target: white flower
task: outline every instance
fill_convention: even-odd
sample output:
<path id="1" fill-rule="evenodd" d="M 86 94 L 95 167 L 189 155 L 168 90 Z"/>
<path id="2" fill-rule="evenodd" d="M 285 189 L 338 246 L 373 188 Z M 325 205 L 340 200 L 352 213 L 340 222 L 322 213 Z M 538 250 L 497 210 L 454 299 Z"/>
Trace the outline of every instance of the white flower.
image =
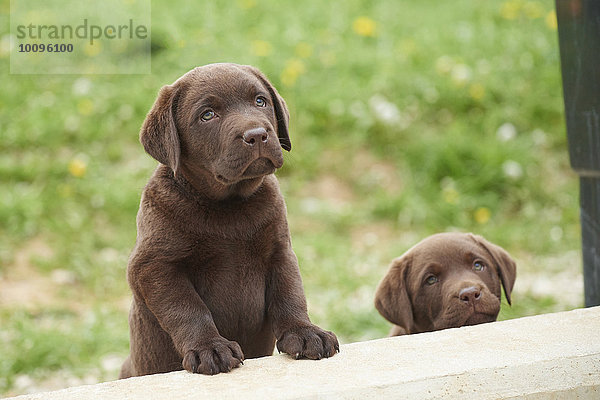
<path id="1" fill-rule="evenodd" d="M 459 23 L 456 29 L 456 35 L 461 42 L 470 42 L 473 36 L 473 27 L 466 23 Z"/>
<path id="2" fill-rule="evenodd" d="M 547 135 L 543 130 L 539 129 L 535 129 L 532 133 L 532 139 L 533 141 L 536 146 L 542 146 L 546 145 L 547 141 Z"/>
<path id="3" fill-rule="evenodd" d="M 372 111 L 375 115 L 376 119 L 388 124 L 392 124 L 400 122 L 400 112 L 396 105 L 390 102 L 381 95 L 375 95 L 370 98 L 369 103 Z"/>
<path id="4" fill-rule="evenodd" d="M 70 115 L 65 118 L 64 123 L 64 129 L 69 132 L 74 132 L 78 130 L 80 125 L 80 122 L 78 117 L 73 115 Z"/>
<path id="5" fill-rule="evenodd" d="M 521 165 L 517 162 L 513 160 L 507 160 L 507 161 L 503 163 L 502 168 L 505 175 L 506 176 L 510 178 L 515 180 L 521 178 L 523 175 L 523 170 Z"/>
<path id="6" fill-rule="evenodd" d="M 78 95 L 76 96 L 81 96 L 85 95 L 89 93 L 92 87 L 92 83 L 89 79 L 85 78 L 79 78 L 73 83 L 72 90 L 73 94 Z"/>
<path id="7" fill-rule="evenodd" d="M 515 126 L 511 123 L 503 123 L 498 129 L 496 133 L 498 139 L 503 142 L 506 142 L 515 138 L 517 134 L 517 131 Z"/>
<path id="8" fill-rule="evenodd" d="M 317 199 L 313 197 L 309 197 L 303 199 L 300 204 L 300 207 L 303 212 L 307 214 L 314 214 L 318 213 L 321 209 L 321 205 L 318 199 Z"/>
<path id="9" fill-rule="evenodd" d="M 467 65 L 463 64 L 457 64 L 452 68 L 451 75 L 453 82 L 458 85 L 463 85 L 467 83 L 471 78 L 471 69 Z"/>
<path id="10" fill-rule="evenodd" d="M 559 242 L 563 237 L 563 229 L 559 226 L 555 226 L 550 229 L 550 235 L 551 239 L 555 242 Z"/>

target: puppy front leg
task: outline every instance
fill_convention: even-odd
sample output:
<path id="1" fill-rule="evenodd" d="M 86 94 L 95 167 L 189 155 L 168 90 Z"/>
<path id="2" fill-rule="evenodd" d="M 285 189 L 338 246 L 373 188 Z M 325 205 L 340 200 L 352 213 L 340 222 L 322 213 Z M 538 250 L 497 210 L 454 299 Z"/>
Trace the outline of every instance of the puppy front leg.
<path id="1" fill-rule="evenodd" d="M 189 279 L 174 265 L 139 263 L 130 265 L 130 281 L 132 289 L 137 297 L 142 299 L 149 310 L 156 318 L 161 328 L 169 334 L 177 351 L 183 359 L 182 363 L 184 368 L 190 372 L 212 375 L 222 372 L 227 372 L 241 364 L 244 359 L 243 353 L 238 343 L 228 340 L 220 335 L 209 310 L 196 291 Z"/>
<path id="2" fill-rule="evenodd" d="M 276 344 L 278 351 L 287 353 L 298 359 L 304 357 L 311 359 L 318 359 L 331 357 L 340 350 L 337 338 L 332 332 L 326 331 L 311 323 L 307 311 L 307 307 L 297 260 L 295 255 L 290 249 L 274 267 L 270 279 L 268 298 L 268 311 L 273 323 L 274 334 L 277 339 Z"/>

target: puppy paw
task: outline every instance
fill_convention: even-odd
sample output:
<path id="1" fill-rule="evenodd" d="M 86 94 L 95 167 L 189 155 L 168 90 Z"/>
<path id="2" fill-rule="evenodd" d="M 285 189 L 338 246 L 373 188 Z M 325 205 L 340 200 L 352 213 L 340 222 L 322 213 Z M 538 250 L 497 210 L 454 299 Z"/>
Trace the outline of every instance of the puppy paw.
<path id="1" fill-rule="evenodd" d="M 283 333 L 277 341 L 277 351 L 286 353 L 298 359 L 303 357 L 316 360 L 333 356 L 337 352 L 339 352 L 339 344 L 336 336 L 332 332 L 324 330 L 315 325 L 310 325 L 293 328 Z"/>
<path id="2" fill-rule="evenodd" d="M 243 353 L 238 343 L 219 337 L 207 342 L 203 343 L 195 348 L 187 351 L 182 362 L 184 368 L 189 372 L 210 375 L 214 375 L 223 372 L 228 372 L 242 364 L 244 359 Z"/>

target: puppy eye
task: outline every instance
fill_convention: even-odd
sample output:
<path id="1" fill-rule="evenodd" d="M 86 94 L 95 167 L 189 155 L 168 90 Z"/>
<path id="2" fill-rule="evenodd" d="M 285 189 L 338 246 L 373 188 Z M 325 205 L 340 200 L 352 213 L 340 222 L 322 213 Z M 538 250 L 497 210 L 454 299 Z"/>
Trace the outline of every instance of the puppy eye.
<path id="1" fill-rule="evenodd" d="M 431 275 L 427 277 L 425 281 L 427 285 L 432 285 L 438 282 L 439 281 L 437 277 L 433 275 Z"/>
<path id="2" fill-rule="evenodd" d="M 479 261 L 476 261 L 473 265 L 474 270 L 477 271 L 483 271 L 485 268 L 485 264 Z"/>
<path id="3" fill-rule="evenodd" d="M 267 103 L 265 98 L 261 96 L 258 96 L 255 101 L 256 105 L 259 107 L 266 107 Z"/>
<path id="4" fill-rule="evenodd" d="M 208 121 L 212 119 L 216 116 L 215 112 L 211 110 L 208 110 L 202 114 L 201 119 L 204 121 Z"/>

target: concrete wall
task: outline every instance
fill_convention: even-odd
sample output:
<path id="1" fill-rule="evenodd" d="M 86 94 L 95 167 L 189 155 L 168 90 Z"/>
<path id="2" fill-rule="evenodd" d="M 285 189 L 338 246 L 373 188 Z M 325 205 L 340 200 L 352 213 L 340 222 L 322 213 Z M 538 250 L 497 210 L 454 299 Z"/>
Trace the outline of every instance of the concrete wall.
<path id="1" fill-rule="evenodd" d="M 384 398 L 409 399 L 600 399 L 600 307 L 596 307 L 436 332 L 343 345 L 339 354 L 329 359 L 317 361 L 292 359 L 284 354 L 246 361 L 244 365 L 230 373 L 213 376 L 194 375 L 183 371 L 65 389 L 59 391 L 20 396 L 19 399 L 144 399 L 280 399 L 317 398 L 380 399 Z"/>

